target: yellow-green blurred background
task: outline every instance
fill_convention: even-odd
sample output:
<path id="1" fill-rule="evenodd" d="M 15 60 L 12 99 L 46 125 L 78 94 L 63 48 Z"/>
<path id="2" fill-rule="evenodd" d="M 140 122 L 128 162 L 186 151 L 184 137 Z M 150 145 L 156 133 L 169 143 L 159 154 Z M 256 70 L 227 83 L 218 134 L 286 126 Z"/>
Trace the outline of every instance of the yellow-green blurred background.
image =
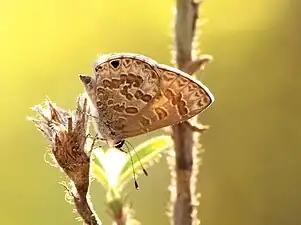
<path id="1" fill-rule="evenodd" d="M 208 66 L 200 78 L 214 93 L 217 102 L 201 116 L 201 122 L 212 125 L 210 131 L 202 136 L 202 142 L 206 150 L 199 176 L 198 189 L 202 194 L 198 213 L 203 225 L 301 225 L 301 134 L 301 109 L 300 98 L 301 80 L 300 45 L 301 41 L 300 12 L 300 0 L 255 0 L 251 1 L 229 0 L 206 0 L 201 9 L 201 18 L 207 23 L 202 27 L 201 50 L 214 56 L 214 62 Z M 44 162 L 43 157 L 47 143 L 25 116 L 33 115 L 29 107 L 40 102 L 47 96 L 61 106 L 72 109 L 75 105 L 75 98 L 83 89 L 78 77 L 79 73 L 91 74 L 93 62 L 99 52 L 135 52 L 144 54 L 162 63 L 170 64 L 170 56 L 174 1 L 106 0 L 54 0 L 48 1 L 26 0 L 2 0 L 0 6 L 0 33 L 1 111 L 0 208 L 0 223 L 12 225 L 28 224 L 33 225 L 80 224 L 73 219 L 78 215 L 72 213 L 72 206 L 64 202 L 64 188 L 58 184 L 65 176 Z M 170 180 L 165 158 L 149 170 L 150 176 L 139 179 L 141 189 L 137 193 L 131 185 L 128 189 L 129 199 L 136 210 L 136 216 L 144 225 L 169 224 L 165 212 L 169 196 L 167 189 Z M 105 201 L 103 188 L 95 182 L 92 187 L 93 202 L 99 215 L 105 224 L 111 224 L 104 207 Z"/>

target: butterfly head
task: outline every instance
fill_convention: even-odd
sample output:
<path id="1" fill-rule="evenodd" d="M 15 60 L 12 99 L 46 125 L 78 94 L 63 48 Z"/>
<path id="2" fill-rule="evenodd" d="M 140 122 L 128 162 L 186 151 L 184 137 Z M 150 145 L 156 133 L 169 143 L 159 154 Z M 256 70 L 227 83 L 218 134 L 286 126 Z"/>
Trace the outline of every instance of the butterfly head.
<path id="1" fill-rule="evenodd" d="M 114 147 L 118 149 L 119 150 L 125 152 L 121 149 L 125 143 L 125 140 L 119 140 L 121 141 L 117 141 L 114 145 Z"/>

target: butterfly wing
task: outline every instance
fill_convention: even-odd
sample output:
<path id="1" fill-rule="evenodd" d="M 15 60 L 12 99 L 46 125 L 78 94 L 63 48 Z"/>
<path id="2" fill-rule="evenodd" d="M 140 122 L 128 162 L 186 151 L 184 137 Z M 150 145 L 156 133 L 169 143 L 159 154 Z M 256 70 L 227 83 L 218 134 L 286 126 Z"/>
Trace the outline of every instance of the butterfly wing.
<path id="1" fill-rule="evenodd" d="M 95 63 L 95 91 L 96 97 L 94 103 L 98 112 L 98 118 L 96 119 L 101 126 L 106 126 L 106 128 L 102 130 L 102 135 L 107 139 L 116 140 L 123 135 L 123 130 L 127 121 L 134 121 L 138 114 L 148 105 L 153 101 L 160 92 L 161 78 L 157 72 L 156 67 L 156 62 L 146 57 L 139 55 L 127 53 L 122 53 L 118 54 L 112 54 L 103 56 Z"/>
<path id="2" fill-rule="evenodd" d="M 214 98 L 208 88 L 199 81 L 195 79 L 191 76 L 177 69 L 164 65 L 157 64 L 157 69 L 162 81 L 160 93 L 155 97 L 154 101 L 142 110 L 138 116 L 136 116 L 135 120 L 129 120 L 123 130 L 122 138 L 126 138 L 135 136 L 171 125 L 185 121 L 207 109 L 213 102 Z"/>

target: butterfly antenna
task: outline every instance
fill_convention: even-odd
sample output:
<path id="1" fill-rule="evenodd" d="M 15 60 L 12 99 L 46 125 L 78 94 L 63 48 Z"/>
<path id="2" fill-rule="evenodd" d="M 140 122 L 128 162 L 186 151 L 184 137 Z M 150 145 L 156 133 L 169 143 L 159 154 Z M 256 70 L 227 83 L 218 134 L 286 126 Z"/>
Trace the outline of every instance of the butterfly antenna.
<path id="1" fill-rule="evenodd" d="M 137 157 L 140 165 L 145 176 L 148 176 L 148 174 L 146 170 L 143 166 L 141 162 L 140 158 L 135 149 L 128 141 L 129 146 L 130 145 L 135 153 L 135 154 Z M 127 144 L 127 143 L 125 143 L 127 147 L 128 147 Z"/>
<path id="2" fill-rule="evenodd" d="M 126 143 L 127 150 L 130 156 L 131 164 L 132 165 L 133 177 L 136 190 L 139 190 L 139 186 L 136 178 L 136 173 L 133 162 L 132 156 L 129 149 L 128 145 Z"/>

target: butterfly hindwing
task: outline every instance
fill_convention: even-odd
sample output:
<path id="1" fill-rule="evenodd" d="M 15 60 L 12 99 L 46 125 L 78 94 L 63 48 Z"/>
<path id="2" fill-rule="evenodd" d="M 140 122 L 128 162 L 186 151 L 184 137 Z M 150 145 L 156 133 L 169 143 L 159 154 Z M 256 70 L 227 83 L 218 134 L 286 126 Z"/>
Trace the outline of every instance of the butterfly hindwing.
<path id="1" fill-rule="evenodd" d="M 136 136 L 143 133 L 148 132 L 181 122 L 189 119 L 205 110 L 214 100 L 213 96 L 207 88 L 199 81 L 187 74 L 177 69 L 164 65 L 157 64 L 157 69 L 159 75 L 160 75 L 162 82 L 160 93 L 151 104 L 144 108 L 138 116 L 136 116 L 135 121 L 129 121 L 124 128 L 123 134 L 123 138 Z"/>

